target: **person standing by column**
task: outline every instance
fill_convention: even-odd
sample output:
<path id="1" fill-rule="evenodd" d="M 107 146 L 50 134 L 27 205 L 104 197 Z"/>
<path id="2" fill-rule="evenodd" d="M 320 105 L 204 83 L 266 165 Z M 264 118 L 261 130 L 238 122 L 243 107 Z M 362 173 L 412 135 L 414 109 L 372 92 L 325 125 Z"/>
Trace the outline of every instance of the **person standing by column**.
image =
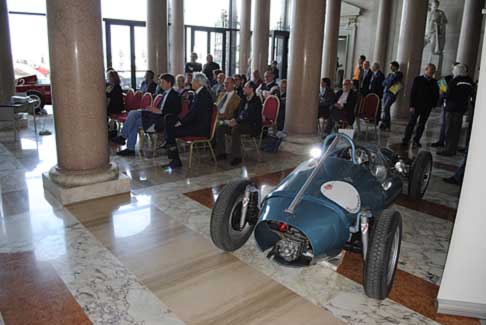
<path id="1" fill-rule="evenodd" d="M 453 72 L 454 78 L 449 82 L 446 97 L 446 103 L 445 107 L 446 119 L 445 134 L 446 146 L 445 150 L 437 153 L 438 155 L 445 156 L 454 156 L 456 153 L 461 131 L 462 119 L 469 106 L 473 92 L 473 81 L 468 75 L 467 67 L 463 64 L 459 64 L 454 67 Z"/>
<path id="2" fill-rule="evenodd" d="M 400 67 L 398 61 L 394 61 L 390 63 L 390 69 L 391 71 L 386 78 L 383 83 L 384 91 L 382 103 L 382 113 L 380 125 L 380 130 L 390 130 L 391 126 L 391 121 L 390 110 L 397 97 L 397 95 L 401 89 L 401 84 L 403 76 L 402 72 L 399 71 Z"/>
<path id="3" fill-rule="evenodd" d="M 381 67 L 379 63 L 375 62 L 371 67 L 372 75 L 369 85 L 369 89 L 368 93 L 376 94 L 380 99 L 379 105 L 376 114 L 376 124 L 378 124 L 380 120 L 382 107 L 382 101 L 383 93 L 384 89 L 383 84 L 385 77 L 382 71 L 381 72 Z"/>
<path id="4" fill-rule="evenodd" d="M 419 120 L 419 123 L 415 133 L 413 143 L 415 147 L 421 147 L 420 140 L 424 131 L 426 123 L 431 112 L 432 108 L 436 106 L 439 96 L 439 89 L 437 81 L 434 77 L 436 70 L 436 68 L 434 64 L 429 63 L 426 67 L 423 75 L 419 76 L 414 79 L 410 96 L 410 113 L 409 120 L 402 143 L 403 146 L 407 146 L 412 136 L 417 120 Z"/>

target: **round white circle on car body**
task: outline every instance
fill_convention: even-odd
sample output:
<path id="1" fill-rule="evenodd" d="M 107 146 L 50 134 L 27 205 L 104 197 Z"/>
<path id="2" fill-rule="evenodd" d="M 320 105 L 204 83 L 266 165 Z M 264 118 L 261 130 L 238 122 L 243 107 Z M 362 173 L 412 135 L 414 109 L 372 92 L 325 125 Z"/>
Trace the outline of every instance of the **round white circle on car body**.
<path id="1" fill-rule="evenodd" d="M 356 188 L 350 184 L 346 182 L 340 181 L 331 181 L 324 183 L 321 187 L 321 192 L 325 197 L 334 202 L 350 213 L 354 214 L 359 212 L 361 207 L 360 195 Z"/>

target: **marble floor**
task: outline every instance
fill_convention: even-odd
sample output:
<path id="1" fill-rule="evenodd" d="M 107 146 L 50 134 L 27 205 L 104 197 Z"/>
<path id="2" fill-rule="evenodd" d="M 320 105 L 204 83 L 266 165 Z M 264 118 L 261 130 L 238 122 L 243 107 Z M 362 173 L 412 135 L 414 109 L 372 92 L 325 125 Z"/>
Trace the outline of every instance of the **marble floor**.
<path id="1" fill-rule="evenodd" d="M 211 324 L 479 324 L 479 320 L 436 314 L 435 300 L 440 282 L 454 221 L 460 188 L 443 182 L 441 178 L 450 176 L 461 161 L 462 155 L 446 159 L 435 155 L 436 150 L 428 146 L 437 138 L 439 114 L 434 111 L 423 139 L 424 150 L 430 150 L 434 156 L 433 174 L 428 192 L 422 200 L 415 201 L 402 194 L 394 206 L 403 216 L 404 230 L 401 254 L 395 284 L 389 298 L 381 302 L 367 298 L 362 291 L 361 260 L 357 254 L 343 253 L 340 258 L 301 269 L 285 268 L 269 261 L 259 252 L 253 239 L 233 254 L 223 253 L 214 247 L 209 237 L 209 219 L 212 206 L 224 184 L 241 177 L 250 177 L 268 191 L 309 155 L 309 149 L 320 141 L 318 137 L 289 137 L 282 145 L 279 154 L 262 154 L 258 162 L 249 144 L 242 167 L 232 168 L 226 163 L 212 164 L 206 152 L 199 153 L 192 169 L 170 170 L 165 167 L 168 161 L 164 155 L 144 149 L 135 157 L 128 158 L 112 157 L 123 173 L 130 177 L 132 190 L 130 194 L 99 199 L 63 207 L 43 192 L 41 175 L 56 163 L 55 135 L 35 137 L 32 123 L 20 132 L 17 141 L 13 141 L 12 132 L 0 131 L 0 324 Z M 401 154 L 414 156 L 417 150 L 410 148 L 405 150 L 399 147 L 405 124 L 397 121 L 391 133 L 380 133 L 367 142 L 400 150 Z M 54 132 L 52 118 L 51 114 L 38 120 L 38 127 Z"/>

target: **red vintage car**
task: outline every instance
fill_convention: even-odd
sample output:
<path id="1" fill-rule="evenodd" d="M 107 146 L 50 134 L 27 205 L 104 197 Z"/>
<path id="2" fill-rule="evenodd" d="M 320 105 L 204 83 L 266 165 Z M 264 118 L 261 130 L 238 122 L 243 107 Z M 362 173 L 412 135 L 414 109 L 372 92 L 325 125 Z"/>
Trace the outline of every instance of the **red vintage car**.
<path id="1" fill-rule="evenodd" d="M 47 79 L 41 79 L 36 75 L 31 75 L 23 77 L 17 79 L 16 92 L 19 93 L 25 93 L 30 97 L 38 100 L 38 104 L 35 108 L 36 110 L 44 107 L 44 105 L 51 105 L 51 88 L 49 83 L 47 83 Z"/>

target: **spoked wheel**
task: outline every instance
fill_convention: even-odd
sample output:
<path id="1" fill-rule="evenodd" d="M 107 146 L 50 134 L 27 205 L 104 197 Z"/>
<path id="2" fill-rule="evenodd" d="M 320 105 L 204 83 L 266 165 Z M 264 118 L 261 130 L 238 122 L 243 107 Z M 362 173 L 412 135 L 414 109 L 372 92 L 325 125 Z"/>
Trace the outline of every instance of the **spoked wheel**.
<path id="1" fill-rule="evenodd" d="M 27 93 L 30 98 L 34 100 L 35 100 L 34 107 L 35 112 L 37 112 L 44 107 L 44 102 L 42 96 L 39 92 L 35 91 L 32 91 Z"/>
<path id="2" fill-rule="evenodd" d="M 241 219 L 244 194 L 246 187 L 252 183 L 247 180 L 239 180 L 226 185 L 221 192 L 213 208 L 210 223 L 210 232 L 213 243 L 219 248 L 225 251 L 233 251 L 238 249 L 245 244 L 253 231 L 254 225 L 248 223 L 249 217 L 247 214 L 247 219 L 242 229 L 240 223 Z"/>
<path id="3" fill-rule="evenodd" d="M 395 275 L 399 257 L 401 243 L 402 229 L 402 222 L 400 214 L 395 211 L 390 213 L 385 213 L 379 217 L 375 221 L 367 254 L 366 260 L 364 264 L 364 288 L 366 295 L 372 298 L 381 300 L 387 297 L 392 287 Z"/>
<path id="4" fill-rule="evenodd" d="M 433 161 L 431 152 L 421 151 L 418 155 L 414 161 L 410 175 L 409 180 L 408 192 L 409 196 L 415 199 L 419 199 L 423 197 L 426 191 L 430 181 L 432 175 L 432 171 Z"/>

